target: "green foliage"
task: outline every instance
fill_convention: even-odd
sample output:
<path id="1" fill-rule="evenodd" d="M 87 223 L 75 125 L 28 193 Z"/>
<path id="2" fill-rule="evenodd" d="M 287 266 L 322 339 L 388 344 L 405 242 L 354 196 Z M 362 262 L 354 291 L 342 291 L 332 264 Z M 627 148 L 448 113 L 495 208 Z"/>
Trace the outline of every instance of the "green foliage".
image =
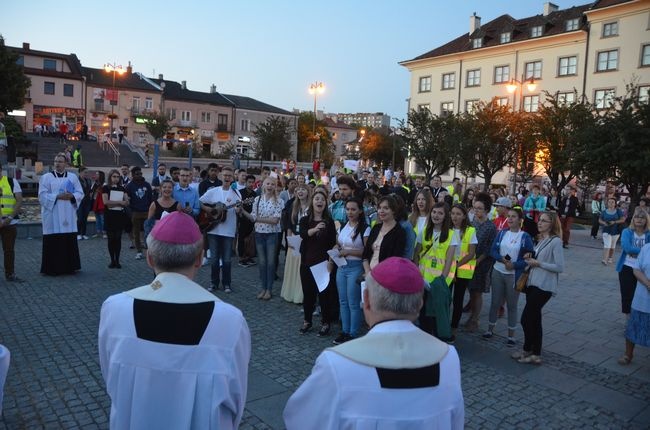
<path id="1" fill-rule="evenodd" d="M 0 113 L 6 113 L 23 107 L 25 95 L 31 85 L 31 81 L 24 73 L 23 67 L 16 64 L 19 55 L 8 50 L 5 45 L 4 39 L 0 34 Z"/>
<path id="2" fill-rule="evenodd" d="M 593 143 L 593 134 L 596 124 L 592 105 L 585 98 L 579 99 L 577 93 L 575 93 L 576 102 L 566 104 L 557 93 L 553 95 L 546 91 L 544 103 L 540 107 L 538 112 L 532 117 L 530 133 L 535 139 L 539 155 L 537 160 L 543 167 L 553 187 L 559 191 L 574 179 L 580 172 L 590 153 L 594 150 Z"/>
<path id="3" fill-rule="evenodd" d="M 298 122 L 298 146 L 297 161 L 312 161 L 315 156 L 317 147 L 317 141 L 312 130 L 314 123 L 314 116 L 313 112 L 302 112 L 299 117 Z M 332 138 L 329 132 L 326 128 L 324 121 L 316 120 L 315 125 L 315 133 L 320 140 L 320 158 L 326 163 L 332 164 L 334 151 Z"/>
<path id="4" fill-rule="evenodd" d="M 451 115 L 444 117 L 433 115 L 427 108 L 419 111 L 411 110 L 408 115 L 407 123 L 401 122 L 400 127 L 402 146 L 406 151 L 424 171 L 427 181 L 435 174 L 443 174 L 452 166 L 457 149 L 456 130 L 457 117 Z"/>
<path id="5" fill-rule="evenodd" d="M 157 140 L 162 139 L 167 133 L 170 129 L 169 121 L 167 117 L 164 113 L 160 112 L 153 112 L 143 115 L 146 119 L 145 126 L 147 130 L 152 137 Z"/>
<path id="6" fill-rule="evenodd" d="M 360 145 L 360 154 L 361 158 L 373 161 L 372 164 L 386 166 L 394 164 L 398 166 L 403 165 L 404 160 L 404 156 L 401 150 L 403 143 L 399 137 L 394 134 L 391 134 L 389 129 L 369 129 L 366 133 Z M 395 165 L 392 169 L 396 169 Z"/>
<path id="7" fill-rule="evenodd" d="M 291 125 L 290 121 L 283 117 L 277 116 L 271 116 L 263 123 L 257 124 L 252 136 L 255 136 L 256 140 L 253 148 L 256 154 L 266 160 L 271 160 L 273 154 L 280 159 L 291 157 L 291 146 L 290 141 Z"/>
<path id="8" fill-rule="evenodd" d="M 456 161 L 460 170 L 467 175 L 479 177 L 484 179 L 486 187 L 489 187 L 493 176 L 505 167 L 513 164 L 520 157 L 516 157 L 519 142 L 521 148 L 527 132 L 523 126 L 523 115 L 513 111 L 507 106 L 500 106 L 494 98 L 490 103 L 480 102 L 471 113 L 463 113 L 457 122 L 457 140 Z"/>

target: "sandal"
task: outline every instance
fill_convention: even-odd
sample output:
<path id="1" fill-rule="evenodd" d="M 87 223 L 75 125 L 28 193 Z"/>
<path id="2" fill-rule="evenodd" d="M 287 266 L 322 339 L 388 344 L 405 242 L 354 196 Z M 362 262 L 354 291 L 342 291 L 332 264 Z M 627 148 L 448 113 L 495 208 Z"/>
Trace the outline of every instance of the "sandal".
<path id="1" fill-rule="evenodd" d="M 320 329 L 317 335 L 319 337 L 324 337 L 330 334 L 330 324 L 323 324 Z"/>
<path id="2" fill-rule="evenodd" d="M 311 324 L 313 323 L 305 322 L 304 322 L 302 327 L 299 330 L 300 334 L 305 334 L 311 330 L 313 325 Z"/>
<path id="3" fill-rule="evenodd" d="M 631 362 L 631 357 L 627 356 L 628 355 L 624 355 L 617 360 L 618 364 L 623 365 L 629 365 Z"/>

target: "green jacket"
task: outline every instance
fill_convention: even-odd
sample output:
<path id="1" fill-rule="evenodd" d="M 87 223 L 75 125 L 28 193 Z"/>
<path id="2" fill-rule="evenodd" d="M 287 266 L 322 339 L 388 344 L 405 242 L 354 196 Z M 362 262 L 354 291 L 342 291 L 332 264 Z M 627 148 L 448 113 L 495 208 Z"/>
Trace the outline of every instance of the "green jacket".
<path id="1" fill-rule="evenodd" d="M 425 304 L 425 315 L 429 317 L 435 317 L 438 338 L 445 340 L 451 338 L 450 312 L 451 298 L 451 291 L 445 280 L 442 276 L 439 276 L 431 282 L 427 297 Z"/>

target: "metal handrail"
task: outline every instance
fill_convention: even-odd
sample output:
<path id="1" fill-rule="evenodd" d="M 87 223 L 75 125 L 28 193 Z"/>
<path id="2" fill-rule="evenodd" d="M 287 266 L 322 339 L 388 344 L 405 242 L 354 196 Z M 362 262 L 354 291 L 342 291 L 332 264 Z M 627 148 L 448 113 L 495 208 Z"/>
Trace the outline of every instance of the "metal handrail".
<path id="1" fill-rule="evenodd" d="M 137 146 L 136 146 L 132 143 L 125 137 L 123 137 L 122 142 L 124 144 L 133 152 L 137 154 L 146 164 L 147 160 L 144 151 L 141 147 Z"/>
<path id="2" fill-rule="evenodd" d="M 108 148 L 112 151 L 115 161 L 115 165 L 119 167 L 120 159 L 120 153 L 116 146 L 113 142 L 111 138 L 110 138 L 106 141 Z"/>

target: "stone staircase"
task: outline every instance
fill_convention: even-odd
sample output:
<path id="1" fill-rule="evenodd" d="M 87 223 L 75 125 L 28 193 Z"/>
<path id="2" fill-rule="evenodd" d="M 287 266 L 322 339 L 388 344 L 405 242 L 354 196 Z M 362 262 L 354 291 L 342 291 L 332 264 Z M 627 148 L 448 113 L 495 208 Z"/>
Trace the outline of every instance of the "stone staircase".
<path id="1" fill-rule="evenodd" d="M 115 158 L 112 152 L 103 150 L 98 142 L 94 141 L 69 141 L 68 144 L 72 145 L 73 151 L 79 143 L 81 146 L 83 164 L 87 166 L 104 167 L 115 166 Z M 58 138 L 46 137 L 41 138 L 36 136 L 32 139 L 37 143 L 38 149 L 38 161 L 42 161 L 44 165 L 51 165 L 56 154 L 63 151 L 66 145 L 59 143 Z M 127 163 L 131 166 L 138 166 L 143 167 L 145 163 L 137 154 L 133 152 L 125 145 L 119 145 L 118 147 L 120 154 L 119 164 Z"/>

